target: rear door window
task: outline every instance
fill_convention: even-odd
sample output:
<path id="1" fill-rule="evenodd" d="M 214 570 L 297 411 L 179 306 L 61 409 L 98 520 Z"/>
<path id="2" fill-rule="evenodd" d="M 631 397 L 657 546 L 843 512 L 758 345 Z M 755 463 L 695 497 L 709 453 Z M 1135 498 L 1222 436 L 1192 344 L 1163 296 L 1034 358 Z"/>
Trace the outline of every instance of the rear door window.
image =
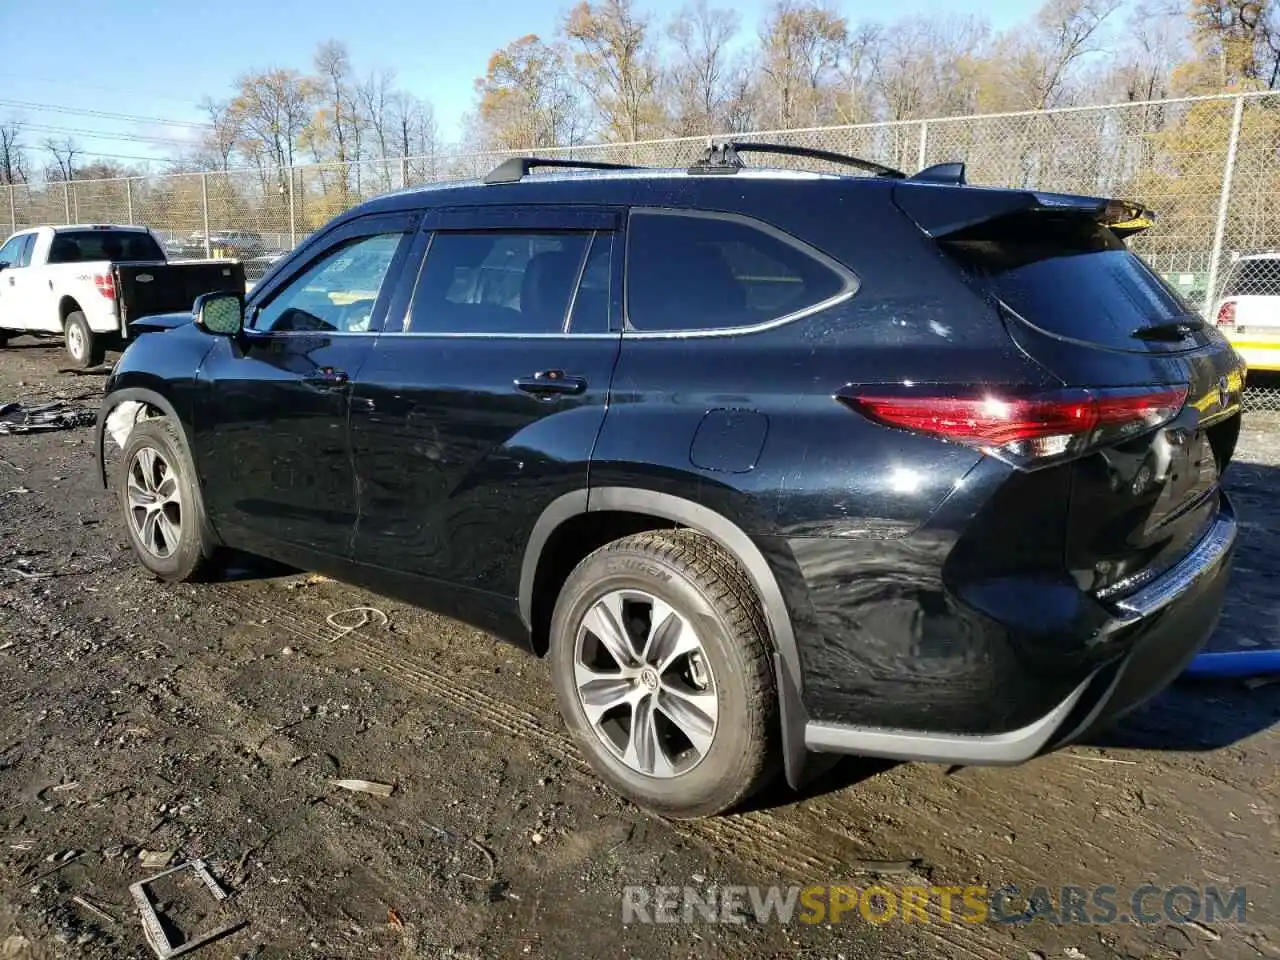
<path id="1" fill-rule="evenodd" d="M 685 211 L 634 211 L 629 221 L 627 248 L 627 312 L 629 328 L 638 331 L 690 331 L 750 327 L 787 318 L 823 306 L 856 289 L 856 279 L 834 261 L 800 241 L 761 222 L 733 215 L 696 213 Z"/>
<path id="2" fill-rule="evenodd" d="M 1023 319 L 1046 332 L 1095 344 L 1128 349 L 1177 349 L 1178 342 L 1145 341 L 1134 335 L 1144 329 L 1184 321 L 1199 321 L 1195 310 L 1107 228 L 1078 218 L 1058 219 L 1042 216 L 1025 216 L 988 222 L 940 241 L 941 248 L 973 278 Z"/>
<path id="3" fill-rule="evenodd" d="M 409 318 L 408 333 L 430 333 L 512 335 L 555 334 L 566 332 L 575 294 L 594 235 L 590 232 L 441 231 L 432 238 L 418 281 Z M 608 244 L 599 245 L 607 270 Z M 592 309 L 590 290 L 581 310 Z M 607 276 L 602 306 L 607 310 Z"/>

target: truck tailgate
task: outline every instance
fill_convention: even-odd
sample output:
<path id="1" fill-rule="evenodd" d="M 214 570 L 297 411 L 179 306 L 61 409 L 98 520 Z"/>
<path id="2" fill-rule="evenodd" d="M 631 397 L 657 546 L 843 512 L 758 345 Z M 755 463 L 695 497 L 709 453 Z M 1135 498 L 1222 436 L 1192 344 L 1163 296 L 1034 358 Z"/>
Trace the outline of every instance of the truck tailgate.
<path id="1" fill-rule="evenodd" d="M 232 290 L 244 293 L 245 279 L 243 265 L 236 260 L 154 264 L 120 264 L 115 267 L 117 294 L 120 302 L 122 329 L 126 329 L 128 323 L 146 316 L 189 309 L 197 297 L 205 293 Z"/>

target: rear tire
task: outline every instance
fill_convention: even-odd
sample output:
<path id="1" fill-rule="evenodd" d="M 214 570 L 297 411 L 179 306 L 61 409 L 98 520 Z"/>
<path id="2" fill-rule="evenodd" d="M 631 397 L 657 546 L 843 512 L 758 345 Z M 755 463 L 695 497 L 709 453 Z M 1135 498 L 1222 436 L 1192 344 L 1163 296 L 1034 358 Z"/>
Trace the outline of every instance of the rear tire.
<path id="1" fill-rule="evenodd" d="M 92 368 L 102 363 L 105 357 L 106 337 L 93 333 L 82 311 L 73 311 L 68 315 L 64 327 L 65 344 L 67 352 L 75 366 L 82 369 Z"/>
<path id="2" fill-rule="evenodd" d="M 560 707 L 570 732 L 597 774 L 618 793 L 661 815 L 673 818 L 707 817 L 734 807 L 763 787 L 780 768 L 778 703 L 767 631 L 759 601 L 740 567 L 710 539 L 692 530 L 645 532 L 613 542 L 586 557 L 565 581 L 552 617 L 550 660 Z"/>
<path id="3" fill-rule="evenodd" d="M 116 486 L 122 515 L 134 553 L 147 570 L 162 580 L 176 582 L 206 579 L 212 573 L 214 546 L 208 535 L 203 503 L 194 469 L 176 426 L 165 417 L 138 422 L 130 434 L 117 467 Z"/>

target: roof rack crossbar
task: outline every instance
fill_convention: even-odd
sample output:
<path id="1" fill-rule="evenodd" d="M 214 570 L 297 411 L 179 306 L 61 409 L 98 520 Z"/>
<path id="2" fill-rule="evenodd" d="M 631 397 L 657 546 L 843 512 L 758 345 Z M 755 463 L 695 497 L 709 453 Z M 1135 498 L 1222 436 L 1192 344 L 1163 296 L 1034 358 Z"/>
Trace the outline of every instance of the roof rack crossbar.
<path id="1" fill-rule="evenodd" d="M 830 151 L 791 145 L 749 141 L 711 141 L 704 155 L 689 168 L 691 173 L 731 173 L 744 166 L 738 154 L 749 152 L 756 152 L 792 156 L 824 161 L 866 171 L 882 177 L 894 179 L 906 179 L 906 173 L 876 162 Z"/>
<path id="2" fill-rule="evenodd" d="M 629 170 L 640 169 L 637 165 L 594 161 L 553 158 L 526 157 L 509 157 L 484 176 L 484 184 L 495 184 L 519 182 L 535 168 L 552 168 L 607 170 Z"/>

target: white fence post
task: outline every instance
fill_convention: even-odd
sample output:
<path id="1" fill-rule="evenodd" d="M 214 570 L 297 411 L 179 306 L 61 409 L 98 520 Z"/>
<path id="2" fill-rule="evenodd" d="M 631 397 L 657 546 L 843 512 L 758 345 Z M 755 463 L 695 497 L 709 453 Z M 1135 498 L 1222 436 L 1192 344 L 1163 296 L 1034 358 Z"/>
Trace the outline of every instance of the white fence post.
<path id="1" fill-rule="evenodd" d="M 203 217 L 203 230 L 205 253 L 206 260 L 212 257 L 210 233 L 210 226 L 208 196 L 208 173 L 201 173 L 201 190 Z"/>
<path id="2" fill-rule="evenodd" d="M 72 224 L 71 213 L 71 204 L 70 191 L 68 181 L 63 180 L 64 206 L 64 218 L 66 224 Z"/>
<path id="3" fill-rule="evenodd" d="M 126 178 L 126 191 L 127 209 L 128 225 L 134 225 L 134 212 L 133 203 L 132 180 Z"/>
<path id="4" fill-rule="evenodd" d="M 1211 311 L 1216 300 L 1218 277 L 1235 164 L 1237 155 L 1244 103 L 1244 97 L 1238 95 L 1235 100 L 1214 233 L 1211 250 L 1208 280 L 1206 286 L 1206 301 L 1204 306 L 1205 316 Z"/>
<path id="5" fill-rule="evenodd" d="M 917 165 L 917 170 L 922 170 L 926 167 L 928 140 L 928 123 L 925 121 L 921 121 Z"/>
<path id="6" fill-rule="evenodd" d="M 9 204 L 11 228 L 11 234 L 17 231 L 16 212 L 15 190 L 13 184 L 8 184 Z"/>

